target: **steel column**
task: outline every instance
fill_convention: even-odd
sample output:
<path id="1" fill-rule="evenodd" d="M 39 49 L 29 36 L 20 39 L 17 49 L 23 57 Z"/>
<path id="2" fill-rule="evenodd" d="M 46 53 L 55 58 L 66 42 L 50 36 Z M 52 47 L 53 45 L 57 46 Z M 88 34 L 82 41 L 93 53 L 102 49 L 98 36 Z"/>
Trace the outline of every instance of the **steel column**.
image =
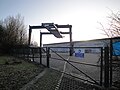
<path id="1" fill-rule="evenodd" d="M 103 48 L 101 48 L 101 56 L 100 69 L 100 85 L 102 86 L 103 85 L 102 81 L 103 83 Z"/>
<path id="2" fill-rule="evenodd" d="M 40 31 L 40 64 L 42 64 L 42 33 Z"/>
<path id="3" fill-rule="evenodd" d="M 105 66 L 104 71 L 104 87 L 108 88 L 109 86 L 109 47 L 105 47 L 104 58 L 104 68 Z"/>
<path id="4" fill-rule="evenodd" d="M 49 64 L 50 52 L 50 48 L 48 47 L 46 48 L 47 54 L 47 66 L 49 69 Z"/>
<path id="5" fill-rule="evenodd" d="M 29 24 L 29 34 L 28 45 L 30 45 L 31 40 L 31 36 L 32 30 Z"/>
<path id="6" fill-rule="evenodd" d="M 112 39 L 110 39 L 110 86 L 112 86 L 112 58 L 113 48 L 112 43 Z"/>
<path id="7" fill-rule="evenodd" d="M 72 27 L 73 26 L 69 27 L 70 39 L 70 55 L 71 57 L 73 53 L 73 49 L 72 36 Z"/>

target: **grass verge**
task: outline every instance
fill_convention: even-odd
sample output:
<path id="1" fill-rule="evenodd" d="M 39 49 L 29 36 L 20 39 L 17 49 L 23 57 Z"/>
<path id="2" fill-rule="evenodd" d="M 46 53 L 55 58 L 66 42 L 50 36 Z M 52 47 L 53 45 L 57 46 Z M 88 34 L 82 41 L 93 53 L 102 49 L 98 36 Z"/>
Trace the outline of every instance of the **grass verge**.
<path id="1" fill-rule="evenodd" d="M 26 84 L 30 81 L 37 75 L 42 71 L 43 71 L 44 67 L 42 66 L 38 66 L 34 64 L 30 63 L 29 63 L 26 61 L 19 59 L 9 56 L 0 56 L 0 90 L 20 90 L 18 89 L 22 88 L 22 86 Z M 14 62 L 18 61 L 17 62 L 19 61 L 21 63 L 14 63 Z"/>

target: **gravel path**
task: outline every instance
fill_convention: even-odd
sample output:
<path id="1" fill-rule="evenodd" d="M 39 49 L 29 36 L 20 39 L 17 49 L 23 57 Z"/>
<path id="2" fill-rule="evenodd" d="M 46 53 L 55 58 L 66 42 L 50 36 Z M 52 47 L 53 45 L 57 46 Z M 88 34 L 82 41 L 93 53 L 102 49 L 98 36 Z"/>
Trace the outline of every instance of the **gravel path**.
<path id="1" fill-rule="evenodd" d="M 76 80 L 73 78 L 69 76 L 64 76 L 62 79 L 59 89 L 60 90 L 105 90 L 103 88 L 94 86 L 85 82 L 83 82 Z"/>

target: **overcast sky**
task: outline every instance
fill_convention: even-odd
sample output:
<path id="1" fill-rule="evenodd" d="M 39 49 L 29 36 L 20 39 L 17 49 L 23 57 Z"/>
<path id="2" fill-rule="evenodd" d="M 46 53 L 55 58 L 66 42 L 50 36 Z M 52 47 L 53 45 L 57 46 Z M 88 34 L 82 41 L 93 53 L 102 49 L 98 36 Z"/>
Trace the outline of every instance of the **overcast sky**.
<path id="1" fill-rule="evenodd" d="M 0 19 L 3 19 L 10 15 L 17 15 L 18 13 L 22 15 L 24 18 L 27 28 L 27 30 L 29 25 L 41 25 L 41 23 L 52 23 L 52 22 L 56 24 L 63 25 L 69 24 L 72 25 L 73 39 L 75 41 L 93 39 L 100 38 L 104 38 L 105 36 L 100 33 L 102 33 L 98 28 L 101 26 L 96 22 L 101 22 L 104 24 L 106 21 L 106 16 L 110 14 L 111 13 L 110 9 L 111 10 L 116 13 L 116 12 L 120 10 L 120 0 L 0 0 Z M 52 35 L 48 35 L 50 36 L 43 36 L 43 43 L 52 43 L 69 41 L 69 39 L 68 35 L 63 35 L 66 36 L 62 39 L 57 39 Z M 38 42 L 39 44 L 39 30 L 34 30 L 33 32 L 32 39 Z M 64 28 L 63 30 L 65 31 Z M 41 31 L 43 31 L 42 29 Z"/>

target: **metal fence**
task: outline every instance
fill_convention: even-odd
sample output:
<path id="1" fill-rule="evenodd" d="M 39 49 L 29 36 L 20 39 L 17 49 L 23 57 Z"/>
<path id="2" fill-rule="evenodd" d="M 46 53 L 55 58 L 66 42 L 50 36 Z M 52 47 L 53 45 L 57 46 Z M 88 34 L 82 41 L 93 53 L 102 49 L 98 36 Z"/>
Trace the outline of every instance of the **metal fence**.
<path id="1" fill-rule="evenodd" d="M 13 55 L 20 58 L 23 58 L 36 63 L 43 64 L 43 65 L 57 70 L 63 73 L 64 74 L 66 74 L 78 79 L 89 83 L 94 84 L 105 87 L 109 87 L 114 86 L 118 88 L 119 88 L 119 83 L 117 86 L 119 75 L 119 73 L 115 71 L 117 70 L 118 72 L 119 66 L 118 62 L 117 65 L 112 59 L 112 63 L 110 63 L 110 51 L 109 47 L 74 47 L 73 51 L 73 55 L 71 56 L 69 56 L 70 47 L 46 47 L 42 48 L 38 47 L 17 47 L 11 49 L 11 55 Z M 112 71 L 112 75 L 111 77 L 111 73 Z M 112 80 L 112 84 L 111 86 L 111 82 Z M 111 68 L 112 65 L 112 70 Z"/>

